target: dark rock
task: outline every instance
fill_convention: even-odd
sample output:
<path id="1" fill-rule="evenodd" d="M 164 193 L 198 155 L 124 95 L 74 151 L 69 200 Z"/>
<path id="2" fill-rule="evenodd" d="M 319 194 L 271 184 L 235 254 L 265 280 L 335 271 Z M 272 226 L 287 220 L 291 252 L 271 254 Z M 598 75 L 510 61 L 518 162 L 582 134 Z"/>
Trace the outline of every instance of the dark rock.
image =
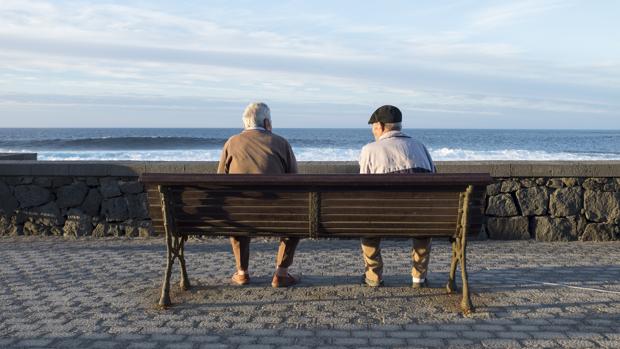
<path id="1" fill-rule="evenodd" d="M 589 178 L 584 181 L 582 186 L 587 190 L 599 191 L 603 191 L 604 188 L 608 181 L 606 178 Z"/>
<path id="2" fill-rule="evenodd" d="M 580 214 L 583 208 L 583 189 L 580 187 L 570 187 L 556 190 L 551 196 L 550 203 L 550 214 L 555 217 L 564 217 L 578 215 Z"/>
<path id="3" fill-rule="evenodd" d="M 494 196 L 499 194 L 500 193 L 501 183 L 497 182 L 498 183 L 493 183 L 487 186 L 486 191 L 486 195 L 489 196 Z"/>
<path id="4" fill-rule="evenodd" d="M 148 219 L 149 217 L 147 194 L 143 193 L 144 194 L 133 195 L 129 195 L 125 198 L 127 198 L 129 214 L 131 218 L 143 220 L 144 219 Z"/>
<path id="5" fill-rule="evenodd" d="M 546 184 L 547 180 L 544 178 L 537 178 L 536 181 L 536 185 L 539 186 L 543 186 Z"/>
<path id="6" fill-rule="evenodd" d="M 33 222 L 28 221 L 24 223 L 23 230 L 23 234 L 26 236 L 33 236 L 46 235 L 42 228 L 38 225 Z"/>
<path id="7" fill-rule="evenodd" d="M 501 218 L 489 217 L 486 226 L 486 230 L 490 239 L 501 240 L 521 240 L 530 239 L 529 226 L 529 222 L 527 217 L 519 217 Z"/>
<path id="8" fill-rule="evenodd" d="M 0 214 L 0 236 L 6 236 L 10 235 L 10 231 L 12 230 L 12 225 L 10 217 L 5 215 Z"/>
<path id="9" fill-rule="evenodd" d="M 3 180 L 6 184 L 10 186 L 14 186 L 21 185 L 21 177 L 11 176 L 12 177 L 7 177 L 3 178 Z"/>
<path id="10" fill-rule="evenodd" d="M 124 228 L 125 232 L 125 236 L 130 237 L 137 237 L 139 234 L 138 227 L 138 223 L 133 221 L 126 223 L 123 228 Z"/>
<path id="11" fill-rule="evenodd" d="M 565 187 L 570 187 L 579 186 L 579 179 L 577 178 L 562 178 L 562 182 Z"/>
<path id="12" fill-rule="evenodd" d="M 39 236 L 62 235 L 62 231 L 57 227 L 39 223 L 40 222 L 31 222 L 29 221 L 24 224 L 23 229 L 23 234 L 27 236 Z"/>
<path id="13" fill-rule="evenodd" d="M 93 228 L 92 221 L 92 217 L 77 210 L 72 210 L 68 215 L 67 219 L 63 228 L 64 236 L 71 237 L 77 237 L 88 236 L 92 234 Z"/>
<path id="14" fill-rule="evenodd" d="M 34 185 L 15 186 L 14 193 L 15 196 L 19 202 L 22 208 L 28 208 L 42 205 L 50 201 L 52 198 L 50 191 L 44 188 Z"/>
<path id="15" fill-rule="evenodd" d="M 156 234 L 151 221 L 141 221 L 138 227 L 138 233 L 139 237 L 143 237 L 144 238 L 149 237 L 157 235 Z"/>
<path id="16" fill-rule="evenodd" d="M 119 186 L 122 193 L 127 194 L 138 194 L 143 192 L 144 188 L 142 183 L 138 181 L 131 181 L 127 182 L 120 182 Z"/>
<path id="17" fill-rule="evenodd" d="M 73 181 L 72 177 L 53 177 L 52 180 L 52 186 L 55 188 L 57 188 L 71 184 Z"/>
<path id="18" fill-rule="evenodd" d="M 611 224 L 598 224 L 594 223 L 587 225 L 583 234 L 581 238 L 582 241 L 611 241 L 618 240 L 620 236 L 620 229 L 618 226 Z"/>
<path id="19" fill-rule="evenodd" d="M 81 205 L 85 197 L 89 191 L 88 187 L 85 183 L 77 182 L 72 184 L 58 188 L 56 192 L 57 198 L 56 202 L 60 208 L 64 208 L 75 207 Z"/>
<path id="20" fill-rule="evenodd" d="M 527 179 L 523 179 L 520 181 L 521 187 L 525 188 L 529 188 L 537 186 L 536 185 L 536 183 L 535 179 L 529 178 L 525 178 Z"/>
<path id="21" fill-rule="evenodd" d="M 13 213 L 19 207 L 19 203 L 12 193 L 11 188 L 2 181 L 0 181 L 0 213 L 4 212 L 5 214 L 9 215 Z"/>
<path id="22" fill-rule="evenodd" d="M 620 193 L 602 192 L 598 192 L 590 190 L 587 190 L 584 195 L 584 210 L 586 218 L 590 221 L 599 223 L 612 222 L 615 220 L 620 218 Z"/>
<path id="23" fill-rule="evenodd" d="M 108 236 L 121 237 L 125 236 L 125 230 L 123 225 L 117 224 L 109 224 L 108 229 L 108 233 L 107 231 Z"/>
<path id="24" fill-rule="evenodd" d="M 119 237 L 124 235 L 124 229 L 118 224 L 111 223 L 105 222 L 100 222 L 95 228 L 92 232 L 92 237 L 98 237 L 115 236 Z"/>
<path id="25" fill-rule="evenodd" d="M 85 180 L 87 185 L 90 187 L 98 187 L 99 185 L 99 179 L 96 177 L 87 177 Z"/>
<path id="26" fill-rule="evenodd" d="M 97 216 L 99 215 L 101 203 L 103 199 L 102 196 L 97 189 L 94 188 L 89 190 L 80 208 L 83 212 L 91 216 Z"/>
<path id="27" fill-rule="evenodd" d="M 500 190 L 502 193 L 506 193 L 515 192 L 521 188 L 519 181 L 515 180 L 506 180 L 501 183 L 501 187 Z"/>
<path id="28" fill-rule="evenodd" d="M 21 178 L 21 184 L 27 185 L 32 184 L 33 184 L 34 177 L 28 176 Z"/>
<path id="29" fill-rule="evenodd" d="M 532 187 L 534 188 L 522 189 L 516 192 L 517 199 L 523 216 L 539 216 L 546 215 L 548 211 L 549 201 L 549 190 L 544 187 Z"/>
<path id="30" fill-rule="evenodd" d="M 108 229 L 109 223 L 105 222 L 100 222 L 102 223 L 98 223 L 94 229 L 93 228 L 92 235 L 94 237 L 105 237 L 107 233 Z"/>
<path id="31" fill-rule="evenodd" d="M 488 208 L 487 206 L 486 214 L 492 216 L 506 217 L 518 215 L 518 211 L 516 206 L 510 194 L 500 194 L 502 195 L 493 196 L 489 198 Z"/>
<path id="32" fill-rule="evenodd" d="M 101 178 L 100 181 L 100 190 L 103 197 L 107 199 L 108 198 L 112 198 L 120 196 L 122 194 L 118 184 L 118 181 L 114 178 Z"/>
<path id="33" fill-rule="evenodd" d="M 576 240 L 578 235 L 577 230 L 577 220 L 573 217 L 565 218 L 537 217 L 533 217 L 533 230 L 537 241 L 543 241 L 547 242 L 558 241 L 571 241 Z"/>
<path id="34" fill-rule="evenodd" d="M 52 178 L 48 177 L 36 177 L 33 183 L 38 186 L 45 188 L 50 188 L 54 185 L 53 184 Z"/>
<path id="35" fill-rule="evenodd" d="M 102 214 L 108 222 L 119 222 L 124 221 L 130 218 L 128 204 L 126 198 L 122 197 L 107 199 L 102 202 Z"/>
<path id="36" fill-rule="evenodd" d="M 546 186 L 550 188 L 562 188 L 564 184 L 562 179 L 556 178 L 554 178 L 547 181 Z"/>
<path id="37" fill-rule="evenodd" d="M 9 231 L 9 236 L 15 237 L 16 236 L 23 236 L 24 234 L 24 230 L 23 225 L 13 225 Z"/>
<path id="38" fill-rule="evenodd" d="M 50 202 L 42 206 L 34 208 L 24 212 L 27 216 L 28 220 L 47 227 L 60 226 L 64 224 L 65 219 L 60 209 L 55 202 Z"/>

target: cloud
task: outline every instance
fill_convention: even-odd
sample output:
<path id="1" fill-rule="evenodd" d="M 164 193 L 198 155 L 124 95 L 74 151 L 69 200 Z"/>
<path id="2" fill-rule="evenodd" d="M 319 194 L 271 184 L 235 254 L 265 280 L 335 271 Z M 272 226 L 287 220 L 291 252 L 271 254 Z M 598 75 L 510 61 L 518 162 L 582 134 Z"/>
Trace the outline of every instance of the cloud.
<path id="1" fill-rule="evenodd" d="M 570 0 L 521 0 L 519 1 L 509 2 L 483 9 L 473 16 L 472 27 L 479 29 L 489 29 L 510 24 L 520 20 L 560 8 L 572 6 L 574 2 Z"/>
<path id="2" fill-rule="evenodd" d="M 199 101 L 220 101 L 236 105 L 259 98 L 293 106 L 325 104 L 324 111 L 354 113 L 368 106 L 390 101 L 416 111 L 449 115 L 477 115 L 496 116 L 517 110 L 529 113 L 577 113 L 585 115 L 614 115 L 620 90 L 620 73 L 617 59 L 568 66 L 534 56 L 521 46 L 509 41 L 485 39 L 482 34 L 491 27 L 513 22 L 563 6 L 559 1 L 526 1 L 477 10 L 473 21 L 440 30 L 422 30 L 413 25 L 378 25 L 360 26 L 359 22 L 320 12 L 299 14 L 266 13 L 262 17 L 230 5 L 231 11 L 239 11 L 239 16 L 208 16 L 129 5 L 20 1 L 6 0 L 0 3 L 0 82 L 0 95 L 4 96 L 3 111 L 10 111 L 9 106 L 26 108 L 101 107 L 153 110 L 158 109 L 203 111 L 216 104 Z M 443 17 L 439 7 L 425 12 Z M 218 14 L 217 6 L 209 9 Z"/>

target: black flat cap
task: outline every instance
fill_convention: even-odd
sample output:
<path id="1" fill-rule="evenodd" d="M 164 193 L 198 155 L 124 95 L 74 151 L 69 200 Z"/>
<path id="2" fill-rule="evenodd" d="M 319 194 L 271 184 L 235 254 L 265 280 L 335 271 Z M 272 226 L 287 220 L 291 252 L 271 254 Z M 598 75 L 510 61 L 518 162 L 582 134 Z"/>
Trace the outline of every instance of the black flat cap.
<path id="1" fill-rule="evenodd" d="M 372 124 L 376 122 L 387 123 L 395 123 L 402 122 L 402 114 L 400 110 L 396 107 L 391 105 L 384 105 L 376 110 L 372 115 L 368 123 Z"/>

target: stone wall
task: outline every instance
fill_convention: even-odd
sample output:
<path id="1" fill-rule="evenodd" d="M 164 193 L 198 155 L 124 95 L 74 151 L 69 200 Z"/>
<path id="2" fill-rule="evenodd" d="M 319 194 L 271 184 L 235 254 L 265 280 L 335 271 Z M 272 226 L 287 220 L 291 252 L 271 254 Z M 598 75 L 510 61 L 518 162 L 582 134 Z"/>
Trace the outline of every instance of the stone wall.
<path id="1" fill-rule="evenodd" d="M 211 162 L 54 162 L 32 161 L 0 161 L 0 235 L 60 235 L 69 237 L 140 236 L 153 236 L 153 231 L 148 213 L 144 189 L 137 177 L 143 172 L 171 173 L 214 173 L 218 164 Z M 603 241 L 620 239 L 620 162 L 438 162 L 438 172 L 449 173 L 489 172 L 497 181 L 487 188 L 486 207 L 486 225 L 480 237 L 494 239 L 536 239 L 540 241 L 567 241 L 572 240 Z M 357 163 L 351 162 L 306 162 L 300 164 L 300 173 L 358 173 Z"/>
<path id="2" fill-rule="evenodd" d="M 620 239 L 620 178 L 581 178 L 577 177 L 559 178 L 500 178 L 487 188 L 487 196 L 486 213 L 487 217 L 486 232 L 491 239 L 527 239 L 534 238 L 539 241 L 607 241 Z"/>
<path id="3" fill-rule="evenodd" d="M 0 177 L 0 235 L 61 235 L 71 237 L 94 236 L 94 237 L 115 236 L 141 237 L 151 236 L 153 231 L 149 217 L 146 194 L 143 185 L 134 177 L 53 177 L 39 176 L 15 177 Z"/>

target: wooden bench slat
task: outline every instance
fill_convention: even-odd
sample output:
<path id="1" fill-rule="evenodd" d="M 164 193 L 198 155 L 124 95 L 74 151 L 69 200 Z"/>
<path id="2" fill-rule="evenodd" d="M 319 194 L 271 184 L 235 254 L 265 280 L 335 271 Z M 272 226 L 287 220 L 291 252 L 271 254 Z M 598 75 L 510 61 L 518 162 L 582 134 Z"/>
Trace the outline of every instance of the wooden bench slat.
<path id="1" fill-rule="evenodd" d="M 175 212 L 200 215 L 207 214 L 215 212 L 235 214 L 264 214 L 268 213 L 297 214 L 308 214 L 308 206 L 277 206 L 273 205 L 267 206 L 230 206 L 208 205 L 200 206 L 175 206 Z"/>
<path id="2" fill-rule="evenodd" d="M 173 204 L 173 206 L 211 206 L 215 205 L 224 206 L 307 206 L 308 204 L 308 199 L 293 199 L 271 200 L 243 199 L 231 198 L 229 199 L 220 199 L 216 200 L 212 199 L 187 199 L 178 201 Z"/>
<path id="3" fill-rule="evenodd" d="M 371 175 L 349 174 L 351 175 L 335 174 L 307 175 L 303 174 L 287 175 L 215 175 L 193 174 L 176 174 L 144 173 L 140 179 L 145 184 L 163 185 L 220 186 L 237 186 L 251 184 L 255 186 L 265 186 L 272 185 L 297 187 L 315 185 L 328 187 L 332 186 L 341 187 L 343 183 L 354 183 L 358 186 L 392 187 L 396 186 L 419 187 L 434 187 L 478 185 L 485 186 L 493 181 L 488 173 L 437 174 L 393 174 Z"/>
<path id="4" fill-rule="evenodd" d="M 178 233 L 182 234 L 186 234 L 190 232 L 195 233 L 215 233 L 232 235 L 236 233 L 266 233 L 297 234 L 303 237 L 307 237 L 308 233 L 307 228 L 285 227 L 271 227 L 267 226 L 263 227 L 228 227 L 224 228 L 220 227 L 202 226 L 189 226 L 185 227 L 178 227 Z"/>
<path id="5" fill-rule="evenodd" d="M 224 213 L 220 212 L 216 213 L 215 212 L 211 213 L 191 214 L 187 212 L 177 211 L 175 213 L 176 221 L 186 221 L 190 220 L 195 221 L 203 221 L 208 222 L 214 220 L 240 221 L 251 220 L 263 220 L 286 221 L 301 221 L 308 222 L 308 213 L 303 214 L 275 213 L 274 214 L 268 213 Z"/>
<path id="6" fill-rule="evenodd" d="M 387 207 L 383 206 L 379 207 L 366 207 L 344 206 L 339 206 L 335 207 L 331 206 L 321 207 L 321 216 L 325 216 L 334 214 L 339 215 L 350 215 L 354 216 L 359 215 L 409 215 L 416 216 L 414 215 L 445 216 L 456 216 L 457 212 L 457 207 L 410 207 Z"/>

